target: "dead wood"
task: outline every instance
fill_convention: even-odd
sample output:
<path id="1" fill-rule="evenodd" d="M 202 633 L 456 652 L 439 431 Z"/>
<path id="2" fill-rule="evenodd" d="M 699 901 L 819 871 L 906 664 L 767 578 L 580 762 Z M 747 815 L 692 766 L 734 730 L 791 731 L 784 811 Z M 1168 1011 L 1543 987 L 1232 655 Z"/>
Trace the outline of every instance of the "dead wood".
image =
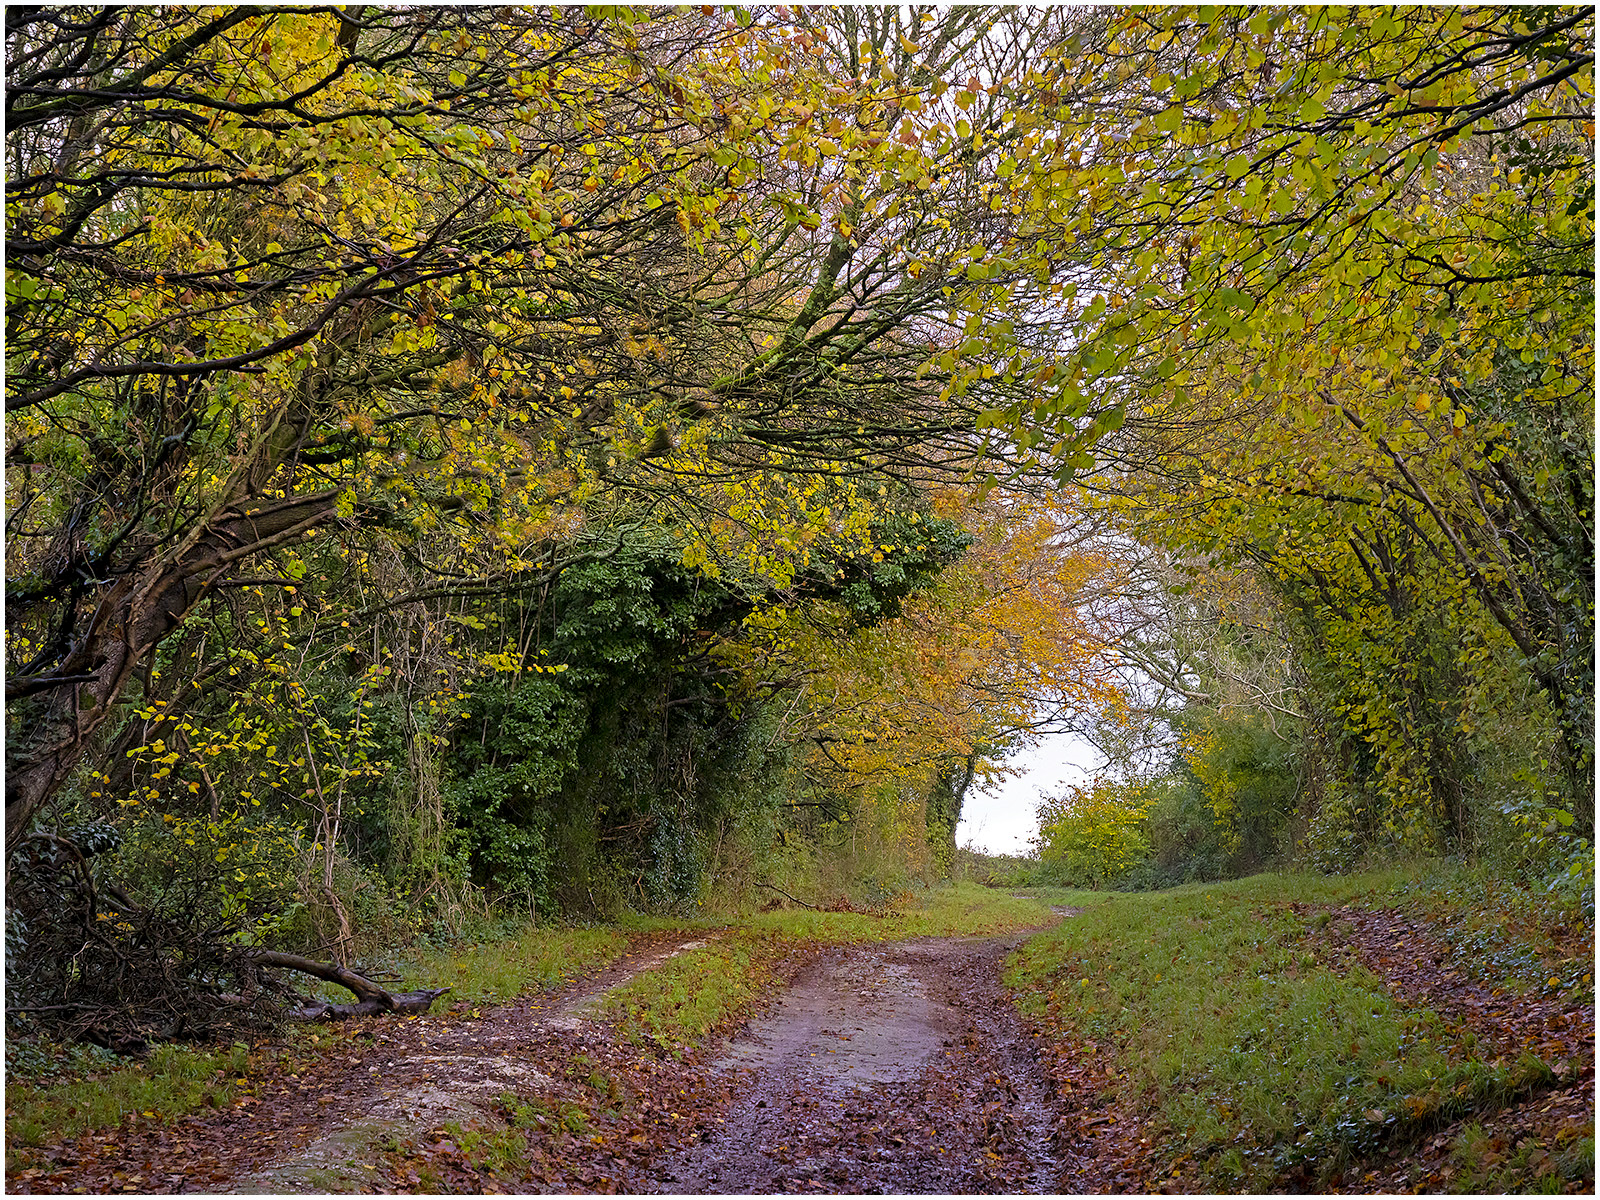
<path id="1" fill-rule="evenodd" d="M 307 1021 L 338 1020 L 388 1013 L 426 1013 L 436 999 L 450 991 L 449 987 L 395 994 L 385 993 L 386 1000 L 367 1000 L 344 1004 L 322 1002 L 310 1003 L 289 1011 L 288 1015 L 294 1019 Z"/>
<path id="2" fill-rule="evenodd" d="M 799 899 L 783 889 L 769 883 L 757 881 L 757 886 L 761 886 L 777 892 L 797 904 L 814 911 L 827 911 L 822 908 Z"/>
<path id="3" fill-rule="evenodd" d="M 166 880 L 145 904 L 135 901 L 98 861 L 98 853 L 119 843 L 108 830 L 87 827 L 84 837 L 32 834 L 12 856 L 8 890 L 8 1022 L 42 1028 L 65 1040 L 87 1040 L 132 1054 L 156 1041 L 236 1038 L 271 1028 L 283 1020 L 338 1019 L 367 1014 L 425 1012 L 447 988 L 394 993 L 360 970 L 291 953 L 239 944 L 244 921 L 202 904 L 212 881 L 184 876 Z M 354 1005 L 314 1002 L 290 985 L 291 971 L 337 984 L 354 995 Z"/>
<path id="4" fill-rule="evenodd" d="M 404 993 L 392 993 L 368 979 L 338 964 L 327 963 L 284 952 L 259 950 L 251 953 L 251 959 L 259 965 L 294 970 L 344 987 L 357 997 L 356 1003 L 340 1004 L 313 1002 L 288 1011 L 291 1018 L 302 1020 L 346 1019 L 353 1017 L 389 1013 L 425 1013 L 438 997 L 448 992 L 451 988 L 425 989 Z"/>
<path id="5" fill-rule="evenodd" d="M 252 961 L 264 966 L 285 968 L 313 976 L 342 986 L 357 996 L 358 1000 L 382 1002 L 390 994 L 379 985 L 338 964 L 326 963 L 289 953 L 255 949 L 249 955 Z"/>

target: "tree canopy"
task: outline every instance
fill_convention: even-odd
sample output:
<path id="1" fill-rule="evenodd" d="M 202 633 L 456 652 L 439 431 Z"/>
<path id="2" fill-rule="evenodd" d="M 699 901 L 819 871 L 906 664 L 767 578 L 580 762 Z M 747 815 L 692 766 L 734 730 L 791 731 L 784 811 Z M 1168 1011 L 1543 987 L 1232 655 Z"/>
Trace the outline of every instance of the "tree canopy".
<path id="1" fill-rule="evenodd" d="M 1093 732 L 1119 771 L 1050 809 L 1052 828 L 1114 828 L 1118 860 L 1193 851 L 1201 813 L 1215 864 L 1399 838 L 1432 849 L 1590 833 L 1593 777 L 1593 13 L 1586 9 L 860 8 L 13 7 L 7 10 L 7 852 L 33 872 L 14 911 L 45 922 L 67 878 L 121 877 L 121 912 L 151 914 L 172 846 L 210 848 L 211 914 L 184 938 L 349 948 L 363 937 L 355 896 L 380 891 L 415 925 L 484 895 L 536 908 L 669 907 L 783 874 L 802 842 L 825 857 L 867 828 L 911 830 L 871 871 L 938 870 L 967 792 L 1042 726 Z M 257 880 L 280 858 L 299 864 L 284 895 Z"/>

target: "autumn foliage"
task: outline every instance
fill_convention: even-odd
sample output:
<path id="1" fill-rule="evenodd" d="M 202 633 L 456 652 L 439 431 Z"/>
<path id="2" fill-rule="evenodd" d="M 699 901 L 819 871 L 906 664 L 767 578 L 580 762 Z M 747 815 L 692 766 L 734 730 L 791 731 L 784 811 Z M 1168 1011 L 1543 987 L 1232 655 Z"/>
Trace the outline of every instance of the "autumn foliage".
<path id="1" fill-rule="evenodd" d="M 112 960 L 163 895 L 149 848 L 173 837 L 214 867 L 288 845 L 289 894 L 206 865 L 213 914 L 184 979 L 203 982 L 213 943 L 324 947 L 337 959 L 426 930 L 443 936 L 495 911 L 599 913 L 748 902 L 762 886 L 880 895 L 945 871 L 964 802 L 1031 736 L 1063 726 L 1098 735 L 1119 788 L 1155 787 L 1140 832 L 1117 816 L 1101 861 L 1135 867 L 1143 844 L 1168 875 L 1236 870 L 1294 853 L 1339 867 L 1383 845 L 1498 853 L 1524 870 L 1582 859 L 1593 827 L 1592 15 L 1584 10 L 1311 10 L 914 8 L 88 8 L 7 13 L 7 849 L 35 915 L 7 924 L 17 982 L 44 1006 L 79 1004 L 71 971 L 31 967 L 25 949 L 68 875 L 93 899 L 78 915 Z"/>

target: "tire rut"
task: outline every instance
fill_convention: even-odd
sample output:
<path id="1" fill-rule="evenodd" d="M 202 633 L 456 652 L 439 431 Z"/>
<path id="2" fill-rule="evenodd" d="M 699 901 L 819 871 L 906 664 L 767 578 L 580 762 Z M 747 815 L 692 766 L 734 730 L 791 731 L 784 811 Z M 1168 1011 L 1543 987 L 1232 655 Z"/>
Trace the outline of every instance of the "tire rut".
<path id="1" fill-rule="evenodd" d="M 730 1044 L 713 1068 L 740 1079 L 719 1127 L 698 1145 L 658 1161 L 644 1187 L 663 1193 L 717 1194 L 775 1192 L 994 1193 L 1056 1193 L 1063 1181 L 1052 1138 L 1056 1114 L 1052 1088 L 998 978 L 1000 960 L 1020 939 L 1003 940 L 933 939 L 829 951 L 799 974 L 779 1002 Z"/>

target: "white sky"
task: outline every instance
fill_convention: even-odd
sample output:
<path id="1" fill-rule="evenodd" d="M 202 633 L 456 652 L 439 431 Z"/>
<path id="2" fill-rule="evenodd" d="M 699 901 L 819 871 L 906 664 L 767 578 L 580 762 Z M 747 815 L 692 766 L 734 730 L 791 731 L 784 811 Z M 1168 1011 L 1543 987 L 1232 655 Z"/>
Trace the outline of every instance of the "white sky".
<path id="1" fill-rule="evenodd" d="M 955 838 L 959 846 L 974 845 L 978 850 L 994 854 L 1028 854 L 1030 841 L 1037 831 L 1036 807 L 1041 797 L 1059 792 L 1064 784 L 1083 782 L 1098 757 L 1093 748 L 1073 735 L 1064 733 L 1043 737 L 1036 746 L 1008 761 L 1024 773 L 1006 779 L 988 792 L 971 791 L 966 798 Z"/>

